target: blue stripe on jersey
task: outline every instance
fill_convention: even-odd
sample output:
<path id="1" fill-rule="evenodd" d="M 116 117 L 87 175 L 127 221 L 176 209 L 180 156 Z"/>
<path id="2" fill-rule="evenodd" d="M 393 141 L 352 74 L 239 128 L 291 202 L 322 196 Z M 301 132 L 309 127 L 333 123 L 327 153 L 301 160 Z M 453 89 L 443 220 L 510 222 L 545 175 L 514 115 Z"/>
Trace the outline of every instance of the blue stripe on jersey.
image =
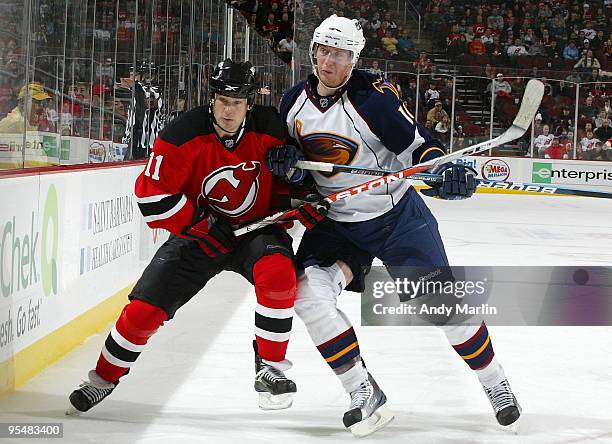
<path id="1" fill-rule="evenodd" d="M 306 82 L 302 81 L 285 91 L 282 95 L 279 107 L 282 119 L 286 122 L 288 114 L 291 108 L 303 90 Z"/>
<path id="2" fill-rule="evenodd" d="M 443 147 L 441 143 L 434 138 L 425 127 L 415 121 L 414 118 L 404 106 L 395 87 L 384 78 L 360 71 L 354 71 L 351 86 L 348 90 L 349 99 L 355 108 L 368 125 L 373 133 L 379 138 L 387 149 L 398 155 L 412 145 L 415 139 L 415 128 L 429 146 L 435 145 Z"/>

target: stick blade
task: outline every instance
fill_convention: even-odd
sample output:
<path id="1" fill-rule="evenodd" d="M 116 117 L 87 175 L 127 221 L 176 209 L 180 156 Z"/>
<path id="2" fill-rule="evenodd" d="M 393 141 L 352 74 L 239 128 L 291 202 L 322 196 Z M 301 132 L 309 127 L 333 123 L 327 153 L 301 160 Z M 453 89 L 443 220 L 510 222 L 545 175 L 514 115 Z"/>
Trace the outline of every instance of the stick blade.
<path id="1" fill-rule="evenodd" d="M 544 94 L 544 84 L 540 81 L 535 79 L 531 79 L 526 86 L 521 105 L 518 113 L 513 123 L 516 126 L 526 131 L 531 124 L 538 110 Z"/>

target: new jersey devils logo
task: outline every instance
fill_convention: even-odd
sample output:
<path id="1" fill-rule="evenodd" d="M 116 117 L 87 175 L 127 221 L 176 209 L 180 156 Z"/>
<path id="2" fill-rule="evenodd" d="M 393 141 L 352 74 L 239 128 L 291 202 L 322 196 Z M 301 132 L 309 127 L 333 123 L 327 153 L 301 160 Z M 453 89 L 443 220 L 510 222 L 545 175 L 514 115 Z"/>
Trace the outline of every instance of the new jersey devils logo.
<path id="1" fill-rule="evenodd" d="M 203 203 L 228 216 L 235 217 L 242 215 L 252 208 L 257 198 L 258 188 L 258 178 L 260 171 L 260 163 L 255 161 L 248 161 L 235 165 L 225 166 L 209 174 L 203 181 L 199 199 L 203 199 Z"/>

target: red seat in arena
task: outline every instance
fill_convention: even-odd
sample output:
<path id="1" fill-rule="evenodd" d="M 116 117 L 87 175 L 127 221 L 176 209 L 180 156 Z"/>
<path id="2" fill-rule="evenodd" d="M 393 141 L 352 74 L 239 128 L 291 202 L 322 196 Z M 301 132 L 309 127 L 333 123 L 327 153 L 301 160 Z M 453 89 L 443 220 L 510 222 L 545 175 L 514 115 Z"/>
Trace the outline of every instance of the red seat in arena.
<path id="1" fill-rule="evenodd" d="M 531 57 L 517 57 L 517 67 L 520 69 L 531 69 L 533 65 L 533 58 Z"/>
<path id="2" fill-rule="evenodd" d="M 556 101 L 557 106 L 562 107 L 567 107 L 572 108 L 574 100 L 573 100 L 569 97 L 563 96 L 559 96 L 555 99 Z"/>
<path id="3" fill-rule="evenodd" d="M 455 115 L 455 120 L 456 118 L 457 123 L 462 124 L 472 123 L 472 120 L 471 115 L 464 111 L 457 111 Z"/>
<path id="4" fill-rule="evenodd" d="M 466 136 L 470 137 L 474 137 L 482 135 L 481 134 L 481 130 L 480 126 L 477 125 L 472 123 L 467 123 L 463 125 L 464 132 Z"/>

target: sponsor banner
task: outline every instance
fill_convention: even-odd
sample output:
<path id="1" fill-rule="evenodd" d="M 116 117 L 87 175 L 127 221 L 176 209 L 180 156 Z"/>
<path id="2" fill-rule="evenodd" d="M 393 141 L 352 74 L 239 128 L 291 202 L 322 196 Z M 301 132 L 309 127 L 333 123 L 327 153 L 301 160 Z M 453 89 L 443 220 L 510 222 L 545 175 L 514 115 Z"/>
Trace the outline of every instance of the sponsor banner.
<path id="1" fill-rule="evenodd" d="M 479 325 L 484 321 L 489 325 L 522 326 L 612 326 L 612 267 L 579 266 L 535 267 L 518 266 L 506 267 L 391 267 L 374 266 L 367 276 L 361 302 L 362 325 L 404 325 L 411 326 L 434 325 Z"/>
<path id="2" fill-rule="evenodd" d="M 612 164 L 605 162 L 587 162 L 571 161 L 565 162 L 559 161 L 555 162 L 551 161 L 534 161 L 532 165 L 531 174 L 531 181 L 535 183 L 566 185 L 574 187 L 591 188 L 612 187 Z"/>
<path id="3" fill-rule="evenodd" d="M 519 186 L 515 187 L 500 184 L 494 184 L 495 181 L 503 181 L 514 182 L 522 184 L 527 183 L 540 184 L 546 187 L 558 186 L 563 187 L 587 190 L 605 191 L 612 192 L 612 163 L 608 162 L 565 160 L 555 160 L 509 157 L 504 158 L 479 156 L 471 156 L 458 160 L 457 163 L 473 167 L 478 173 L 477 177 L 491 182 L 485 188 L 504 189 L 522 191 L 530 191 Z"/>
<path id="4" fill-rule="evenodd" d="M 53 133 L 30 131 L 26 133 L 25 147 L 24 145 L 23 134 L 0 134 L 0 168 L 21 167 L 25 155 L 26 166 L 48 166 L 87 163 L 110 162 L 124 160 L 128 152 L 128 145 L 109 141 L 93 140 L 81 137 L 63 136 Z"/>
<path id="5" fill-rule="evenodd" d="M 0 252 L 0 363 L 84 313 L 131 284 L 138 278 L 155 251 L 155 247 L 168 238 L 166 233 L 153 233 L 142 220 L 133 196 L 134 181 L 142 169 L 141 165 L 121 168 L 62 172 L 55 174 L 0 178 Z M 147 246 L 141 248 L 141 241 Z"/>

